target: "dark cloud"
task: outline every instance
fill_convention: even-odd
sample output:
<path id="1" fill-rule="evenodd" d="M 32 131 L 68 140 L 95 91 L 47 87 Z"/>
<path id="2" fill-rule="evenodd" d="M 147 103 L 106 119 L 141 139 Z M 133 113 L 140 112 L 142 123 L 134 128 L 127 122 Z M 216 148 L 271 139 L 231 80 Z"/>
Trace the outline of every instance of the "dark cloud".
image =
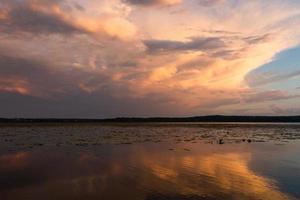
<path id="1" fill-rule="evenodd" d="M 80 117 L 92 118 L 109 117 L 114 117 L 122 115 L 127 116 L 152 116 L 175 112 L 166 107 L 160 94 L 153 94 L 140 98 L 133 98 L 125 95 L 120 98 L 115 95 L 125 90 L 125 86 L 112 83 L 110 77 L 99 73 L 83 71 L 79 69 L 64 70 L 59 70 L 55 68 L 64 68 L 64 66 L 55 67 L 44 62 L 11 56 L 4 55 L 0 55 L 0 103 L 1 117 Z M 17 90 L 7 90 L 7 88 L 13 88 L 18 80 L 25 80 L 26 85 L 16 85 L 19 87 L 26 87 L 30 93 L 24 95 Z M 91 89 L 91 92 L 87 92 L 83 87 Z M 12 80 L 8 82 L 2 82 L 7 79 Z"/>
<path id="2" fill-rule="evenodd" d="M 175 0 L 171 1 L 173 0 L 166 1 L 162 0 L 123 0 L 124 2 L 134 5 L 146 6 L 161 5 L 169 5 L 176 4 L 180 1 Z"/>
<path id="3" fill-rule="evenodd" d="M 30 6 L 32 4 L 40 5 L 51 6 L 56 5 L 60 6 L 62 5 L 66 5 L 66 0 L 1 0 L 0 5 L 3 7 L 11 7 L 26 6 Z"/>
<path id="4" fill-rule="evenodd" d="M 238 32 L 223 30 L 202 30 L 202 32 L 207 33 L 221 35 L 239 35 L 242 33 Z"/>
<path id="5" fill-rule="evenodd" d="M 74 7 L 78 10 L 81 11 L 85 11 L 85 8 L 81 5 L 77 3 L 74 3 Z"/>
<path id="6" fill-rule="evenodd" d="M 185 0 L 179 1 L 181 0 L 171 0 L 167 1 L 163 0 L 122 0 L 125 2 L 135 5 L 149 6 L 156 5 L 172 5 L 180 3 Z M 199 0 L 199 5 L 203 6 L 207 6 L 207 7 L 216 5 L 221 3 L 225 1 L 223 0 Z"/>
<path id="7" fill-rule="evenodd" d="M 227 92 L 225 96 L 221 94 L 215 94 L 218 95 L 218 99 L 214 99 L 209 102 L 205 104 L 205 107 L 213 110 L 214 109 L 219 107 L 231 105 L 246 104 L 269 102 L 280 100 L 285 100 L 289 99 L 300 98 L 300 95 L 297 95 L 289 94 L 283 91 L 279 90 L 269 90 L 271 91 L 254 92 L 256 91 L 250 92 L 241 92 L 238 94 L 235 92 L 231 94 Z"/>
<path id="8" fill-rule="evenodd" d="M 149 52 L 153 53 L 158 52 L 163 52 L 182 51 L 203 51 L 214 50 L 222 48 L 226 46 L 225 42 L 221 39 L 216 37 L 210 37 L 206 38 L 205 36 L 204 38 L 198 37 L 194 37 L 196 38 L 191 38 L 191 40 L 187 42 L 176 41 L 168 40 L 145 40 L 144 43 L 147 48 Z"/>
<path id="9" fill-rule="evenodd" d="M 270 101 L 279 100 L 289 99 L 296 98 L 300 98 L 300 95 L 291 95 L 285 92 L 278 90 L 270 90 L 272 91 L 257 92 L 259 93 L 249 94 L 245 95 L 242 99 L 243 102 L 248 103 L 254 103 Z"/>
<path id="10" fill-rule="evenodd" d="M 28 32 L 36 34 L 62 33 L 64 34 L 75 33 L 84 32 L 84 31 L 70 23 L 66 21 L 59 16 L 55 14 L 50 12 L 46 13 L 37 9 L 33 9 L 30 4 L 30 1 L 25 1 L 21 3 L 15 2 L 17 1 L 13 1 L 5 4 L 7 6 L 0 7 L 2 13 L 6 13 L 5 16 L 7 16 L 0 21 L 1 23 L 0 28 L 2 31 L 9 32 Z M 56 1 L 41 1 L 40 4 L 44 6 L 51 6 L 48 4 L 55 4 Z M 50 11 L 50 8 L 47 9 Z"/>
<path id="11" fill-rule="evenodd" d="M 148 97 L 135 99 L 129 98 L 117 98 L 112 96 L 108 91 L 103 90 L 92 94 L 80 93 L 67 96 L 58 100 L 54 99 L 48 99 L 12 93 L 6 93 L 0 92 L 0 111 L 1 109 L 0 117 L 19 117 L 42 118 L 86 118 L 120 117 L 121 116 L 127 117 L 140 116 L 165 116 L 174 114 L 176 115 L 175 109 L 167 108 L 165 104 L 159 104 Z"/>
<path id="12" fill-rule="evenodd" d="M 205 108 L 209 109 L 207 110 L 212 110 L 220 107 L 223 106 L 238 104 L 240 103 L 240 100 L 238 98 L 234 97 L 226 97 L 222 98 L 221 96 L 217 99 L 215 99 L 209 102 L 204 104 Z M 208 112 L 209 114 L 209 111 Z"/>
<path id="13" fill-rule="evenodd" d="M 281 74 L 263 73 L 261 74 L 257 72 L 253 72 L 248 74 L 245 78 L 245 79 L 249 85 L 254 87 L 263 85 L 276 82 L 287 80 L 292 78 L 300 76 L 300 71 L 295 71 L 285 74 Z"/>
<path id="14" fill-rule="evenodd" d="M 30 96 L 53 99 L 54 98 L 60 98 L 68 95 L 72 95 L 80 93 L 87 95 L 90 93 L 96 92 L 99 90 L 108 90 L 113 91 L 117 86 L 113 84 L 109 74 L 103 74 L 93 70 L 89 71 L 82 69 L 63 65 L 57 66 L 44 62 L 30 59 L 14 57 L 15 56 L 0 55 L 0 91 L 13 91 L 19 94 L 18 89 L 14 90 L 13 87 L 18 87 L 27 89 Z M 17 85 L 14 83 L 21 83 Z"/>
<path id="15" fill-rule="evenodd" d="M 67 91 L 73 90 L 75 89 L 69 78 L 67 76 L 52 69 L 45 63 L 33 60 L 4 55 L 0 55 L 0 81 L 0 91 L 3 90 L 5 91 L 5 88 L 11 88 L 13 91 L 13 87 L 23 87 L 29 91 L 30 95 L 43 97 L 47 97 L 47 98 L 52 96 L 61 95 Z M 14 84 L 19 82 L 21 83 L 18 85 L 14 85 Z M 7 84 L 12 84 L 11 87 Z"/>
<path id="16" fill-rule="evenodd" d="M 234 93 L 230 95 L 231 94 L 226 94 L 226 97 L 222 97 L 222 95 L 219 96 L 218 99 L 213 100 L 205 105 L 205 107 L 212 109 L 227 105 L 248 104 L 256 103 L 269 102 L 279 100 L 285 100 L 289 99 L 300 98 L 300 95 L 292 95 L 280 90 L 269 90 L 271 91 L 253 92 L 241 92 L 238 94 Z"/>
<path id="17" fill-rule="evenodd" d="M 84 117 L 89 118 L 112 117 L 120 116 L 120 112 L 127 116 L 141 116 L 158 115 L 165 112 L 166 109 L 160 98 L 160 105 L 157 104 L 157 98 L 162 96 L 152 94 L 144 98 L 134 98 L 126 97 L 118 98 L 113 95 L 118 92 L 117 86 L 110 83 L 110 79 L 100 74 L 90 73 L 78 70 L 70 71 L 56 71 L 52 69 L 45 63 L 37 61 L 9 56 L 0 55 L 0 103 L 1 117 L 64 117 L 69 118 Z M 16 86 L 1 85 L 3 79 L 11 79 L 10 85 L 18 80 L 25 80 L 29 84 L 24 86 L 29 88 L 29 94 L 22 94 L 17 91 L 9 90 L 4 89 Z M 100 88 L 90 93 L 80 88 L 79 83 L 85 84 L 85 87 L 96 88 L 101 84 L 106 86 Z M 170 109 L 166 113 L 172 112 Z"/>
<path id="18" fill-rule="evenodd" d="M 126 2 L 131 4 L 142 5 L 151 5 L 156 3 L 158 1 L 154 0 L 123 0 Z"/>
<path id="19" fill-rule="evenodd" d="M 274 114 L 279 115 L 299 115 L 300 111 L 300 108 L 299 107 L 295 107 L 283 108 L 277 105 L 271 105 L 270 108 Z"/>
<path id="20" fill-rule="evenodd" d="M 201 0 L 199 1 L 200 5 L 205 6 L 213 6 L 221 3 L 225 1 L 223 0 Z"/>
<path id="21" fill-rule="evenodd" d="M 273 35 L 268 33 L 267 34 L 259 35 L 252 36 L 243 38 L 247 43 L 252 44 L 256 44 L 263 43 L 267 42 L 271 40 Z"/>

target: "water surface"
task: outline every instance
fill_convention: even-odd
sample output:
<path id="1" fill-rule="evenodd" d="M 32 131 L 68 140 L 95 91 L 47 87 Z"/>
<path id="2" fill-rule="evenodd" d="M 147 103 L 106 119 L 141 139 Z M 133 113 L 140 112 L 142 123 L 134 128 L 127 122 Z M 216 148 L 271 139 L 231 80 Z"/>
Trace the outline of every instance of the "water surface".
<path id="1" fill-rule="evenodd" d="M 1 125 L 0 130 L 0 199 L 59 199 L 88 199 L 161 200 L 165 199 L 178 200 L 250 199 L 280 200 L 285 199 L 300 199 L 300 125 L 296 124 L 169 124 L 137 124 L 117 125 L 79 124 L 7 125 Z"/>

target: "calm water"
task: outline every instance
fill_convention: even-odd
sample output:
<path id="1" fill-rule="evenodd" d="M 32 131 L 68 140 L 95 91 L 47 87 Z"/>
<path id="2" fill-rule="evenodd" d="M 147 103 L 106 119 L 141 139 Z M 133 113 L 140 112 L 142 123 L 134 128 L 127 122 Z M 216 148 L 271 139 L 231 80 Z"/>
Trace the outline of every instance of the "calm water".
<path id="1" fill-rule="evenodd" d="M 238 200 L 257 199 L 265 200 L 300 199 L 300 124 L 175 124 L 119 125 L 73 124 L 65 125 L 52 125 L 0 126 L 0 200 L 28 199 L 37 200 L 59 199 L 148 200 L 221 200 L 234 199 Z"/>

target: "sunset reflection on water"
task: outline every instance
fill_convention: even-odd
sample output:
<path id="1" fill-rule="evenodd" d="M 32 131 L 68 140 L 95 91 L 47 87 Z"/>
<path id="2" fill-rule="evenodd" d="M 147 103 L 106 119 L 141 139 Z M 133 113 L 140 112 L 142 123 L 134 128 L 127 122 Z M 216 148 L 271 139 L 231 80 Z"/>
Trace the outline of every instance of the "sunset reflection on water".
<path id="1" fill-rule="evenodd" d="M 275 200 L 296 199 L 289 194 L 282 192 L 276 180 L 255 171 L 251 168 L 251 163 L 256 159 L 259 145 L 254 148 L 249 145 L 235 144 L 234 148 L 230 145 L 190 144 L 186 143 L 174 145 L 175 144 L 141 144 L 114 146 L 110 145 L 90 149 L 62 148 L 45 147 L 37 150 L 2 154 L 0 158 L 0 173 L 1 177 L 0 186 L 1 199 L 21 199 L 25 197 L 31 199 L 135 199 L 144 199 L 148 200 L 165 199 L 265 199 Z"/>

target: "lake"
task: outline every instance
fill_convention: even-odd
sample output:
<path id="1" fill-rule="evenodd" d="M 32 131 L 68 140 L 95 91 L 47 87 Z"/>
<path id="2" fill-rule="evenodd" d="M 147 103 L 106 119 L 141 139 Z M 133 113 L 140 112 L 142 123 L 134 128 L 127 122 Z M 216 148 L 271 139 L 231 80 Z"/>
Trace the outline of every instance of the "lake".
<path id="1" fill-rule="evenodd" d="M 27 199 L 36 200 L 56 200 L 79 199 L 92 200 L 96 199 L 107 200 L 230 200 L 265 200 L 300 199 L 300 124 L 212 123 L 165 123 L 131 124 L 95 124 L 91 123 L 71 124 L 0 124 L 0 200 L 11 200 Z"/>

